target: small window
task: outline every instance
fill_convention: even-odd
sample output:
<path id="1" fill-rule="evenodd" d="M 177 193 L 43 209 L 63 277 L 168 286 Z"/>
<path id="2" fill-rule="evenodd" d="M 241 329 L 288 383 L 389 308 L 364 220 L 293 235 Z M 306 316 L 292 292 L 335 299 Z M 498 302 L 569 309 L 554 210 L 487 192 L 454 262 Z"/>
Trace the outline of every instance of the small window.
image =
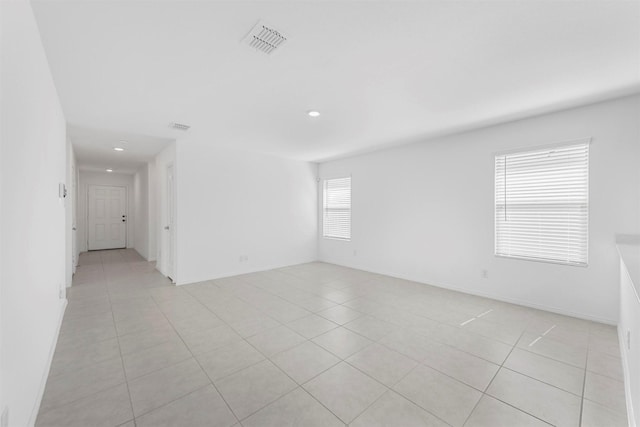
<path id="1" fill-rule="evenodd" d="M 347 240 L 351 239 L 351 176 L 345 178 L 341 178 L 324 180 L 323 187 L 323 237 Z"/>
<path id="2" fill-rule="evenodd" d="M 495 155 L 495 255 L 502 256 L 559 263 L 571 265 L 586 266 L 588 262 L 588 189 L 589 141 L 535 150 Z"/>

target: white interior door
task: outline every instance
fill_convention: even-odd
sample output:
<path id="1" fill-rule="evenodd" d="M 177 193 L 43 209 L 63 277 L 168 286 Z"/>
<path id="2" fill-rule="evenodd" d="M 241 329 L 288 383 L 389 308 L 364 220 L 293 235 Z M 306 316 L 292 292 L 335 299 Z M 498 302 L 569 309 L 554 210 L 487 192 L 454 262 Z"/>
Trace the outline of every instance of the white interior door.
<path id="1" fill-rule="evenodd" d="M 94 250 L 124 248 L 126 247 L 126 223 L 127 219 L 126 204 L 126 187 L 90 185 L 88 189 L 88 250 Z"/>
<path id="2" fill-rule="evenodd" d="M 174 169 L 173 164 L 167 165 L 167 225 L 164 227 L 167 234 L 167 253 L 166 262 L 167 276 L 173 280 L 174 278 L 174 270 L 175 260 L 174 262 L 175 240 L 174 213 Z"/>

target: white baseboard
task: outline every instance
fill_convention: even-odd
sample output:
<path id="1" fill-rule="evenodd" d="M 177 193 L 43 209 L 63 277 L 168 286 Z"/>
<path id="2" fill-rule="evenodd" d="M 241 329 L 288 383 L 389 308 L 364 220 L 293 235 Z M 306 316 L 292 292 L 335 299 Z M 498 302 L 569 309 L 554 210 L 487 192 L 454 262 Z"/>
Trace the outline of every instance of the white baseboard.
<path id="1" fill-rule="evenodd" d="M 617 321 L 610 319 L 594 316 L 550 306 L 532 303 L 512 298 L 494 295 L 489 293 L 477 292 L 473 292 L 464 288 L 448 285 L 435 284 L 429 283 L 431 285 L 468 294 L 493 299 L 499 301 L 513 304 L 562 315 L 609 325 L 617 326 Z"/>
<path id="2" fill-rule="evenodd" d="M 304 260 L 299 262 L 282 264 L 271 264 L 248 268 L 244 270 L 234 270 L 216 274 L 214 277 L 210 277 L 194 279 L 188 279 L 188 282 L 177 282 L 176 285 L 180 286 L 198 283 L 206 281 L 220 279 L 242 275 L 262 272 L 272 270 L 300 265 L 315 262 L 322 262 L 314 258 L 309 260 Z"/>
<path id="3" fill-rule="evenodd" d="M 401 274 L 370 270 L 366 270 L 351 266 L 323 260 L 319 262 L 338 265 L 349 268 L 370 272 L 375 274 L 379 274 L 423 284 L 429 286 L 433 286 L 481 297 L 493 299 L 499 301 L 518 305 L 526 307 L 581 319 L 616 326 L 618 322 L 617 320 L 599 317 L 571 311 L 551 306 L 537 304 L 525 301 L 493 294 L 489 293 L 473 291 L 468 289 L 453 285 L 431 281 L 424 282 Z"/>
<path id="4" fill-rule="evenodd" d="M 43 373 L 43 375 L 34 407 L 30 417 L 28 426 L 34 426 L 37 418 L 44 393 L 51 366 L 62 324 L 62 323 L 68 302 L 66 298 L 61 301 L 59 318 L 55 333 L 51 344 L 46 367 Z"/>

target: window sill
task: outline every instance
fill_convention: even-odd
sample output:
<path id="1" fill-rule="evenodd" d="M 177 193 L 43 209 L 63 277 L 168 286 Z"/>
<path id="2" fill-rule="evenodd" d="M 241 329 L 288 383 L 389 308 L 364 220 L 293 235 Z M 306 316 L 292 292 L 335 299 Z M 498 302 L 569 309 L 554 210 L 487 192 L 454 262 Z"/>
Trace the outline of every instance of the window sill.
<path id="1" fill-rule="evenodd" d="M 327 236 L 322 236 L 324 239 L 331 240 L 347 242 L 349 242 L 352 240 L 349 238 L 343 238 Z"/>
<path id="2" fill-rule="evenodd" d="M 493 255 L 498 258 L 511 259 L 536 262 L 548 264 L 552 264 L 568 266 L 575 267 L 588 267 L 588 263 L 570 263 L 557 260 L 544 259 L 540 258 L 533 258 L 518 256 L 505 255 L 497 254 Z"/>

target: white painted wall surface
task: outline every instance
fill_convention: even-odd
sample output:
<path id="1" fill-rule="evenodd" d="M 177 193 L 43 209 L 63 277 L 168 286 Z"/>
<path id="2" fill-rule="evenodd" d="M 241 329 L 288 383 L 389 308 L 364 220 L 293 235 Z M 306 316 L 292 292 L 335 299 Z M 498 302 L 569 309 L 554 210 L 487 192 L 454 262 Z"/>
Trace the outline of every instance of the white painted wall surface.
<path id="1" fill-rule="evenodd" d="M 178 195 L 178 270 L 179 284 L 195 282 L 226 276 L 313 261 L 317 259 L 317 193 L 316 186 L 317 168 L 316 164 L 233 150 L 217 149 L 205 144 L 199 145 L 192 141 L 178 142 L 177 155 L 179 164 Z M 248 255 L 248 261 L 240 262 L 240 256 Z"/>
<path id="2" fill-rule="evenodd" d="M 35 421 L 59 327 L 65 304 L 65 202 L 58 197 L 58 185 L 66 180 L 65 161 L 66 147 L 65 120 L 29 1 L 1 1 L 0 5 L 1 50 L 1 105 L 2 117 L 1 154 L 2 163 L 0 168 L 3 201 L 1 214 L 2 286 L 1 312 L 2 338 L 0 370 L 1 408 L 8 406 L 9 426 L 31 426 Z"/>
<path id="3" fill-rule="evenodd" d="M 167 222 L 167 209 L 166 169 L 169 164 L 176 166 L 176 143 L 172 143 L 156 156 L 154 168 L 155 174 L 154 180 L 155 212 L 155 228 L 154 233 L 156 237 L 156 267 L 163 275 L 167 276 L 167 258 L 163 255 L 167 252 L 168 244 L 168 233 L 163 229 Z M 176 169 L 176 179 L 177 177 L 177 166 Z M 177 256 L 175 261 L 177 265 Z"/>
<path id="4" fill-rule="evenodd" d="M 352 238 L 350 242 L 320 239 L 319 248 L 321 260 L 560 312 L 616 324 L 618 317 L 618 260 L 614 234 L 632 234 L 640 232 L 640 119 L 640 96 L 634 96 L 432 140 L 321 164 L 320 176 L 324 178 L 352 175 Z M 590 150 L 590 195 L 589 264 L 587 268 L 494 257 L 494 153 L 502 150 L 532 147 L 584 137 L 594 138 Z M 488 279 L 481 278 L 482 269 L 488 270 Z"/>
<path id="5" fill-rule="evenodd" d="M 148 260 L 149 258 L 149 229 L 148 225 L 149 215 L 149 202 L 148 169 L 146 164 L 134 174 L 133 181 L 134 205 L 134 216 L 135 224 L 134 247 L 141 256 Z"/>
<path id="6" fill-rule="evenodd" d="M 130 174 L 90 172 L 88 171 L 80 171 L 79 176 L 79 187 L 77 227 L 78 243 L 81 252 L 87 251 L 87 193 L 89 184 L 90 185 L 123 186 L 127 188 L 127 248 L 133 248 L 135 239 L 135 215 L 134 208 L 135 204 L 134 191 L 134 176 Z"/>

